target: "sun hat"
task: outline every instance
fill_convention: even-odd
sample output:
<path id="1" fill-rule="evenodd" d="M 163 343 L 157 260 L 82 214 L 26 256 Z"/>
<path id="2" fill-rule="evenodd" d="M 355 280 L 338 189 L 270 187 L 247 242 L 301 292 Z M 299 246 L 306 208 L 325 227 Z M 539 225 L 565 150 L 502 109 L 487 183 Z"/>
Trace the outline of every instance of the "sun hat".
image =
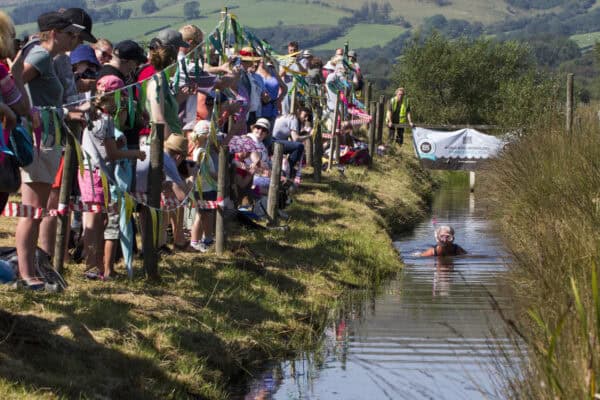
<path id="1" fill-rule="evenodd" d="M 191 45 L 184 41 L 181 33 L 175 30 L 167 28 L 161 31 L 157 34 L 155 38 L 159 40 L 162 46 L 172 46 L 177 48 L 182 47 L 187 48 Z"/>
<path id="2" fill-rule="evenodd" d="M 193 129 L 191 137 L 195 138 L 208 135 L 210 132 L 210 122 L 206 120 L 199 120 L 195 125 Z"/>
<path id="3" fill-rule="evenodd" d="M 143 49 L 139 44 L 132 40 L 123 40 L 115 45 L 112 53 L 120 59 L 125 60 L 131 60 L 135 61 L 139 63 L 146 63 L 147 59 Z"/>
<path id="4" fill-rule="evenodd" d="M 242 61 L 257 61 L 261 59 L 261 57 L 256 53 L 252 47 L 248 46 L 242 48 L 239 52 L 240 57 Z"/>
<path id="5" fill-rule="evenodd" d="M 171 134 L 165 142 L 164 144 L 164 148 L 183 155 L 183 156 L 187 156 L 188 152 L 188 140 L 184 136 L 176 134 Z"/>
<path id="6" fill-rule="evenodd" d="M 63 16 L 64 16 L 74 24 L 85 28 L 80 32 L 80 36 L 82 39 L 91 43 L 96 43 L 97 39 L 93 36 L 92 31 L 92 19 L 88 13 L 84 9 L 80 8 L 69 8 L 62 12 Z"/>
<path id="7" fill-rule="evenodd" d="M 259 127 L 261 127 L 267 130 L 268 131 L 270 131 L 271 125 L 269 120 L 265 118 L 260 118 L 250 127 L 253 129 L 258 126 Z"/>
<path id="8" fill-rule="evenodd" d="M 88 62 L 97 66 L 100 67 L 100 64 L 97 58 L 94 50 L 91 46 L 82 44 L 76 47 L 70 54 L 70 58 L 71 66 L 81 62 Z"/>
<path id="9" fill-rule="evenodd" d="M 38 27 L 40 32 L 55 30 L 60 30 L 64 32 L 71 33 L 79 33 L 86 28 L 83 26 L 74 24 L 67 18 L 61 13 L 57 12 L 49 12 L 41 14 L 37 19 Z"/>
<path id="10" fill-rule="evenodd" d="M 124 81 L 119 78 L 115 75 L 105 75 L 99 79 L 96 83 L 96 87 L 97 91 L 102 92 L 112 92 L 117 90 L 125 86 Z"/>

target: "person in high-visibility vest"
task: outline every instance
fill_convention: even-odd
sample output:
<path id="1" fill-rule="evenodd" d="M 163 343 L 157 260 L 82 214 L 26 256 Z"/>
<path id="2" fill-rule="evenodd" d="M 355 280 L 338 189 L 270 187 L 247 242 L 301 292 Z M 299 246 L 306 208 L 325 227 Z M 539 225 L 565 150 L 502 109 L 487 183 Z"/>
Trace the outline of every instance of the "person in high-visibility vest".
<path id="1" fill-rule="evenodd" d="M 405 94 L 405 89 L 401 87 L 396 90 L 395 96 L 389 101 L 388 108 L 386 115 L 386 123 L 389 129 L 389 133 L 390 143 L 394 140 L 400 145 L 403 145 L 404 127 L 398 127 L 394 128 L 393 125 L 398 124 L 404 124 L 408 123 L 411 127 L 415 127 L 412 122 L 411 113 L 409 102 Z"/>

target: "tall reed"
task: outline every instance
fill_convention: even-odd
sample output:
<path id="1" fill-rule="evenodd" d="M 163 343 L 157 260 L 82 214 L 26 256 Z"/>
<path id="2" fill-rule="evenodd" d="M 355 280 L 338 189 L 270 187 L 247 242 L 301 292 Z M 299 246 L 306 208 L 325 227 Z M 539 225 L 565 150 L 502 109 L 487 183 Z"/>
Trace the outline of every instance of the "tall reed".
<path id="1" fill-rule="evenodd" d="M 588 399 L 597 398 L 600 367 L 600 305 L 598 289 L 600 245 L 600 123 L 595 107 L 582 107 L 577 112 L 576 122 L 571 136 L 565 133 L 564 124 L 558 115 L 552 116 L 530 132 L 509 145 L 500 159 L 492 164 L 485 176 L 485 190 L 489 195 L 491 209 L 514 260 L 512 275 L 520 309 L 514 322 L 514 329 L 525 343 L 527 356 L 507 386 L 509 398 Z"/>

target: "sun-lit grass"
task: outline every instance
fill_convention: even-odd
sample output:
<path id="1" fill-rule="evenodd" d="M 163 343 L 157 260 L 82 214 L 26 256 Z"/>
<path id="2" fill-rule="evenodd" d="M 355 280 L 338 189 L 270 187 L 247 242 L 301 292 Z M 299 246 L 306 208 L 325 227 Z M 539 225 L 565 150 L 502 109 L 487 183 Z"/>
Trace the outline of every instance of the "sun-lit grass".
<path id="1" fill-rule="evenodd" d="M 482 179 L 491 202 L 489 209 L 495 216 L 515 261 L 511 274 L 513 286 L 520 299 L 517 303 L 521 308 L 515 327 L 520 342 L 524 344 L 525 363 L 514 368 L 512 382 L 508 385 L 509 397 L 548 399 L 557 398 L 572 399 L 595 398 L 600 382 L 600 363 L 598 359 L 600 331 L 600 304 L 598 292 L 598 267 L 600 258 L 600 173 L 600 128 L 598 124 L 597 105 L 582 106 L 577 109 L 573 132 L 569 135 L 564 132 L 564 122 L 560 114 L 556 113 L 510 146 L 502 157 Z"/>
<path id="2" fill-rule="evenodd" d="M 593 32 L 581 34 L 574 35 L 569 38 L 574 41 L 575 41 L 580 48 L 588 48 L 595 45 L 600 39 L 600 31 L 598 32 Z"/>
<path id="3" fill-rule="evenodd" d="M 83 266 L 69 264 L 65 275 L 70 287 L 62 294 L 31 293 L 0 287 L 0 395 L 4 399 L 111 398 L 175 399 L 190 398 L 225 399 L 228 384 L 241 381 L 264 363 L 284 356 L 315 343 L 334 303 L 351 287 L 376 287 L 402 266 L 388 233 L 415 222 L 425 207 L 432 183 L 410 156 L 410 147 L 404 147 L 401 159 L 396 154 L 379 160 L 371 172 L 363 167 L 347 168 L 343 177 L 335 169 L 317 185 L 307 176 L 288 211 L 291 217 L 290 231 L 247 231 L 234 226 L 226 255 L 180 253 L 160 260 L 161 284 L 148 284 L 140 274 L 140 261 L 136 261 L 137 274 L 132 282 L 120 280 L 105 283 L 83 279 Z M 15 219 L 4 218 L 0 230 L 0 245 L 12 245 Z M 398 204 L 404 205 L 399 211 L 392 212 Z"/>
<path id="4" fill-rule="evenodd" d="M 406 29 L 399 26 L 393 25 L 365 24 L 356 24 L 346 35 L 316 47 L 315 50 L 328 50 L 343 47 L 344 43 L 348 42 L 351 48 L 369 48 L 378 45 L 383 46 L 388 42 L 403 33 Z"/>

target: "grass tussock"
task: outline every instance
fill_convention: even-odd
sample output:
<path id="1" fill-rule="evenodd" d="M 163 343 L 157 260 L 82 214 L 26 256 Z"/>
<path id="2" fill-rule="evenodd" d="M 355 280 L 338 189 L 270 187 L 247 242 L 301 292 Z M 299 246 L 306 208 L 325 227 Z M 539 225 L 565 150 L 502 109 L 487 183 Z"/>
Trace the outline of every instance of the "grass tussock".
<path id="1" fill-rule="evenodd" d="M 562 119 L 547 122 L 510 146 L 501 159 L 494 163 L 485 176 L 486 188 L 482 191 L 489 193 L 496 219 L 516 262 L 511 274 L 522 306 L 514 327 L 526 344 L 526 360 L 508 386 L 510 396 L 516 398 L 549 399 L 576 399 L 593 398 L 598 392 L 600 365 L 600 303 L 598 292 L 598 267 L 600 258 L 600 135 L 600 126 L 595 107 L 583 107 L 577 110 L 576 121 L 572 134 L 566 136 Z"/>
<path id="2" fill-rule="evenodd" d="M 109 398 L 137 399 L 226 398 L 229 386 L 247 379 L 265 363 L 310 347 L 318 341 L 329 311 L 348 288 L 377 286 L 382 280 L 399 270 L 401 263 L 391 243 L 389 231 L 417 217 L 431 188 L 416 164 L 408 160 L 410 148 L 406 147 L 402 157 L 385 157 L 372 172 L 362 168 L 347 168 L 343 177 L 336 170 L 324 175 L 322 183 L 317 184 L 306 178 L 289 210 L 291 231 L 237 231 L 229 238 L 227 255 L 180 253 L 160 261 L 161 284 L 149 284 L 139 275 L 132 281 L 97 282 L 84 280 L 82 265 L 68 265 L 66 275 L 70 288 L 62 294 L 44 294 L 0 288 L 0 399 Z M 0 230 L 0 245 L 13 245 L 14 220 L 4 218 Z M 388 211 L 401 201 L 405 206 L 401 213 Z"/>

